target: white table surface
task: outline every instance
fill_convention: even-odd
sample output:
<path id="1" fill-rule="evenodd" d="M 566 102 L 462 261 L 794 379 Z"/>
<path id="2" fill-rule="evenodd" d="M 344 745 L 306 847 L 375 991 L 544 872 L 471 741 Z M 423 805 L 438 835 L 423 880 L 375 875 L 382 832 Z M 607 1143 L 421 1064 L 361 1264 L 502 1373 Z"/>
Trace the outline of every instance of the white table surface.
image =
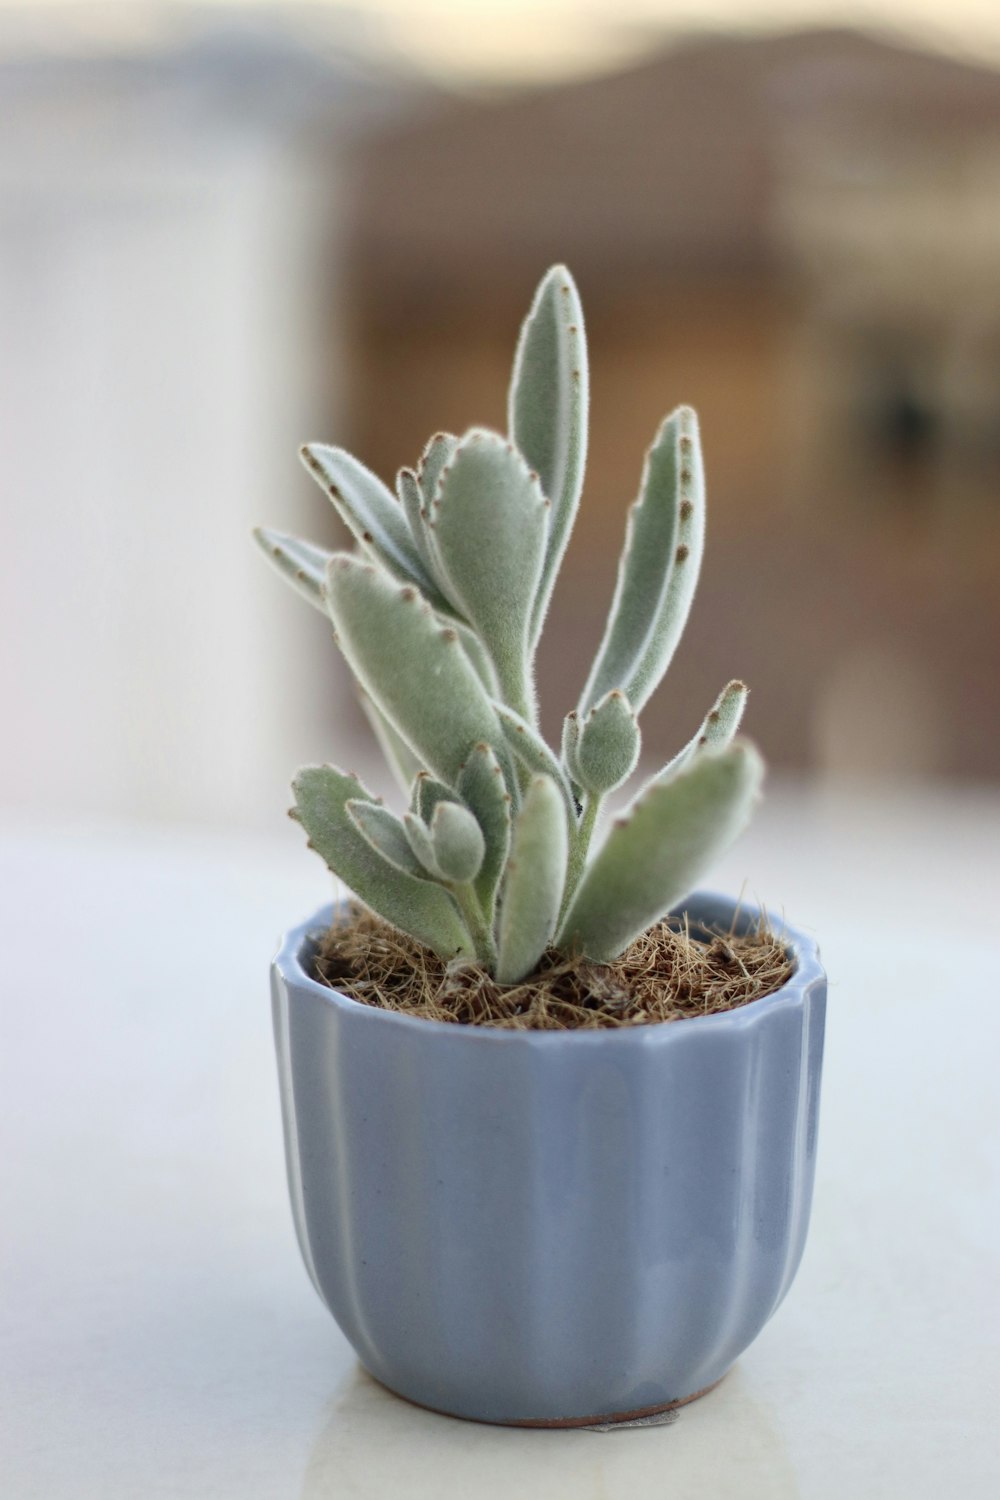
<path id="1" fill-rule="evenodd" d="M 706 1500 L 994 1497 L 1000 1493 L 1000 1309 L 997 1117 L 1000 1035 L 996 934 L 1000 918 L 1000 798 L 984 794 L 810 795 L 774 793 L 712 884 L 759 895 L 820 935 L 831 981 L 819 1163 L 811 1237 L 798 1279 L 783 1307 L 719 1389 L 664 1428 L 607 1433 L 498 1430 L 431 1415 L 394 1398 L 364 1376 L 299 1264 L 286 1198 L 265 970 L 279 930 L 326 899 L 329 884 L 291 826 L 268 839 L 134 830 L 10 830 L 0 848 L 3 999 L 0 1071 L 0 1492 L 6 1500 L 174 1500 L 304 1500 L 400 1497 L 525 1500 Z"/>

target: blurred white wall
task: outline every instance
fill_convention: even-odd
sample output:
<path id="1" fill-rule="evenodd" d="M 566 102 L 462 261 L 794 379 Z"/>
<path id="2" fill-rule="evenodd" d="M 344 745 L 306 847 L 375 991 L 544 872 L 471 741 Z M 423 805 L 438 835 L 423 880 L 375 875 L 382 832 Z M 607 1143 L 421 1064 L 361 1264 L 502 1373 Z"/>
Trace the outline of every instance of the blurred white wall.
<path id="1" fill-rule="evenodd" d="M 295 456 L 303 438 L 334 435 L 342 381 L 336 338 L 338 230 L 342 188 L 335 141 L 374 105 L 364 80 L 269 46 L 243 49 L 229 41 L 173 56 L 111 62 L 34 61 L 0 66 L 0 446 L 4 546 L 0 552 L 0 696 L 6 724 L 0 737 L 0 804 L 58 820 L 77 815 L 269 822 L 285 803 L 291 770 L 326 751 L 331 694 L 344 689 L 324 622 L 274 580 L 248 537 L 254 521 L 316 530 L 316 501 Z"/>

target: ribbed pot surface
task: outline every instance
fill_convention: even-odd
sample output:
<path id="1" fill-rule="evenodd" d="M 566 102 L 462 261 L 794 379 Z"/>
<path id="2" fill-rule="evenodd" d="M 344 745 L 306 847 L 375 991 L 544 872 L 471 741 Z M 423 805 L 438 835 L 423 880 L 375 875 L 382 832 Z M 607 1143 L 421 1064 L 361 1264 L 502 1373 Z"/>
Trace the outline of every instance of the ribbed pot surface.
<path id="1" fill-rule="evenodd" d="M 796 974 L 778 993 L 734 1011 L 673 1023 L 597 1032 L 512 1032 L 423 1021 L 365 1007 L 307 977 L 313 938 L 331 923 L 328 907 L 288 935 L 271 971 L 290 1191 L 300 1247 L 316 1289 L 372 1375 L 400 1394 L 439 1411 L 492 1422 L 575 1421 L 663 1406 L 712 1386 L 755 1337 L 787 1293 L 805 1246 L 814 1170 L 827 982 L 812 940 L 788 928 L 783 933 L 797 960 Z M 703 894 L 685 903 L 692 921 L 730 925 L 735 903 Z M 757 914 L 741 907 L 743 924 Z"/>

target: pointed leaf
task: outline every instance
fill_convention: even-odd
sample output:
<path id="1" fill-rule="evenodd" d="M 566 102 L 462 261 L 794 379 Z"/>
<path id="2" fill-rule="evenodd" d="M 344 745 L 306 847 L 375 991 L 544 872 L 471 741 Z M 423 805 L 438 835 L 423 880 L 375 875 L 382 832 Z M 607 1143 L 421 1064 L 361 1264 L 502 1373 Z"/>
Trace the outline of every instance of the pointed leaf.
<path id="1" fill-rule="evenodd" d="M 488 921 L 492 922 L 496 893 L 508 854 L 510 841 L 512 797 L 506 783 L 500 763 L 488 744 L 480 743 L 474 747 L 458 777 L 457 790 L 466 804 L 472 809 L 483 833 L 486 847 L 482 866 L 475 880 L 475 891 Z"/>
<path id="2" fill-rule="evenodd" d="M 345 450 L 321 444 L 307 444 L 300 451 L 306 467 L 328 495 L 344 522 L 369 554 L 374 555 L 396 577 L 415 584 L 437 608 L 450 609 L 423 563 L 401 505 L 381 480 Z"/>
<path id="3" fill-rule="evenodd" d="M 557 264 L 543 278 L 521 331 L 515 358 L 508 405 L 509 431 L 516 446 L 539 476 L 543 491 L 553 503 L 544 564 L 533 607 L 530 642 L 532 648 L 538 638 L 578 506 L 586 462 L 588 395 L 588 363 L 582 309 L 574 281 L 565 267 Z"/>
<path id="4" fill-rule="evenodd" d="M 417 467 L 417 476 L 424 499 L 425 506 L 429 506 L 435 497 L 441 473 L 450 461 L 458 444 L 458 439 L 452 434 L 439 432 L 432 437 L 425 448 Z"/>
<path id="5" fill-rule="evenodd" d="M 529 650 L 529 621 L 544 558 L 550 505 L 520 454 L 499 435 L 477 428 L 464 437 L 440 477 L 430 510 L 429 533 L 443 589 L 462 617 L 471 623 L 496 667 L 502 693 L 508 701 L 533 713 Z"/>
<path id="6" fill-rule="evenodd" d="M 443 880 L 445 877 L 436 860 L 433 843 L 428 828 L 415 813 L 408 811 L 403 816 L 404 829 L 411 851 L 423 868 L 436 879 Z"/>
<path id="7" fill-rule="evenodd" d="M 548 776 L 537 776 L 530 784 L 515 823 L 501 906 L 497 978 L 503 985 L 517 982 L 533 970 L 554 936 L 564 886 L 568 853 L 568 840 L 563 795 L 554 781 Z"/>
<path id="8" fill-rule="evenodd" d="M 398 585 L 383 569 L 345 554 L 337 554 L 327 571 L 326 592 L 328 607 L 342 652 L 372 701 L 427 769 L 452 786 L 472 747 L 481 741 L 497 745 L 504 743 L 499 722 L 479 679 L 462 650 L 455 628 L 443 625 L 414 587 Z"/>
<path id="9" fill-rule="evenodd" d="M 596 962 L 610 962 L 689 892 L 705 869 L 745 826 L 762 780 L 763 764 L 754 746 L 738 740 L 722 751 L 705 750 L 686 768 L 667 780 L 651 783 L 639 795 L 623 817 L 615 821 L 602 848 L 585 871 L 559 934 L 559 947 L 578 950 Z"/>
<path id="10" fill-rule="evenodd" d="M 397 475 L 397 491 L 409 528 L 415 546 L 428 576 L 436 582 L 434 565 L 427 539 L 422 511 L 424 507 L 424 498 L 415 472 L 404 467 Z"/>
<path id="11" fill-rule="evenodd" d="M 732 680 L 724 689 L 702 723 L 698 732 L 668 764 L 656 779 L 665 779 L 688 764 L 701 748 L 708 747 L 724 747 L 734 738 L 742 719 L 749 691 L 745 684 L 738 680 Z"/>
<path id="12" fill-rule="evenodd" d="M 462 885 L 473 881 L 481 869 L 485 852 L 484 836 L 474 815 L 466 808 L 455 802 L 443 801 L 436 807 L 430 828 L 436 864 L 448 880 Z"/>
<path id="13" fill-rule="evenodd" d="M 346 804 L 347 813 L 354 825 L 375 851 L 395 867 L 404 873 L 426 879 L 425 869 L 412 851 L 401 820 L 387 808 L 376 802 L 359 799 L 351 799 Z"/>
<path id="14" fill-rule="evenodd" d="M 580 717 L 577 710 L 572 710 L 564 719 L 561 741 L 561 754 L 563 763 L 570 775 L 575 777 L 574 761 L 579 740 L 580 726 Z"/>
<path id="15" fill-rule="evenodd" d="M 638 723 L 628 701 L 620 691 L 612 690 L 592 708 L 580 727 L 574 754 L 574 776 L 585 790 L 598 796 L 605 795 L 622 784 L 633 771 L 638 761 L 641 741 Z"/>
<path id="16" fill-rule="evenodd" d="M 638 498 L 630 512 L 615 593 L 603 639 L 579 705 L 585 711 L 612 688 L 622 689 L 637 714 L 666 670 L 685 625 L 698 576 L 704 540 L 704 484 L 696 415 L 682 406 L 664 421 L 647 455 Z"/>
<path id="17" fill-rule="evenodd" d="M 572 710 L 564 719 L 561 741 L 561 759 L 570 779 L 575 799 L 580 786 L 579 777 L 576 765 L 576 753 L 579 741 L 580 729 L 580 716 L 577 710 Z"/>
<path id="18" fill-rule="evenodd" d="M 323 581 L 326 567 L 333 553 L 306 540 L 258 526 L 253 531 L 253 536 L 269 559 L 298 592 L 317 608 L 325 613 L 325 603 L 323 597 Z"/>
<path id="19" fill-rule="evenodd" d="M 356 778 L 329 766 L 303 768 L 293 781 L 294 817 L 304 826 L 311 846 L 359 899 L 393 925 L 411 935 L 446 960 L 456 956 L 474 956 L 474 946 L 451 895 L 436 884 L 404 874 L 383 858 L 358 831 L 346 810 L 348 800 L 373 800 Z"/>

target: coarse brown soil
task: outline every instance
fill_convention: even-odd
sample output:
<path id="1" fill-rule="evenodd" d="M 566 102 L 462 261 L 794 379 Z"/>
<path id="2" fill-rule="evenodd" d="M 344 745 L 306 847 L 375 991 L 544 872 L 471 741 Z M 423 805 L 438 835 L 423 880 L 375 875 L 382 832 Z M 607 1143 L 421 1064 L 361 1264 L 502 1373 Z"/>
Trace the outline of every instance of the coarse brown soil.
<path id="1" fill-rule="evenodd" d="M 735 1009 L 778 990 L 791 976 L 795 964 L 764 919 L 748 931 L 704 932 L 672 919 L 652 927 L 611 964 L 603 965 L 549 951 L 531 976 L 515 985 L 502 987 L 478 966 L 445 962 L 359 905 L 349 907 L 320 943 L 313 965 L 317 980 L 373 1007 L 444 1022 L 512 1029 L 556 1030 L 614 1028 L 675 1021 Z"/>

